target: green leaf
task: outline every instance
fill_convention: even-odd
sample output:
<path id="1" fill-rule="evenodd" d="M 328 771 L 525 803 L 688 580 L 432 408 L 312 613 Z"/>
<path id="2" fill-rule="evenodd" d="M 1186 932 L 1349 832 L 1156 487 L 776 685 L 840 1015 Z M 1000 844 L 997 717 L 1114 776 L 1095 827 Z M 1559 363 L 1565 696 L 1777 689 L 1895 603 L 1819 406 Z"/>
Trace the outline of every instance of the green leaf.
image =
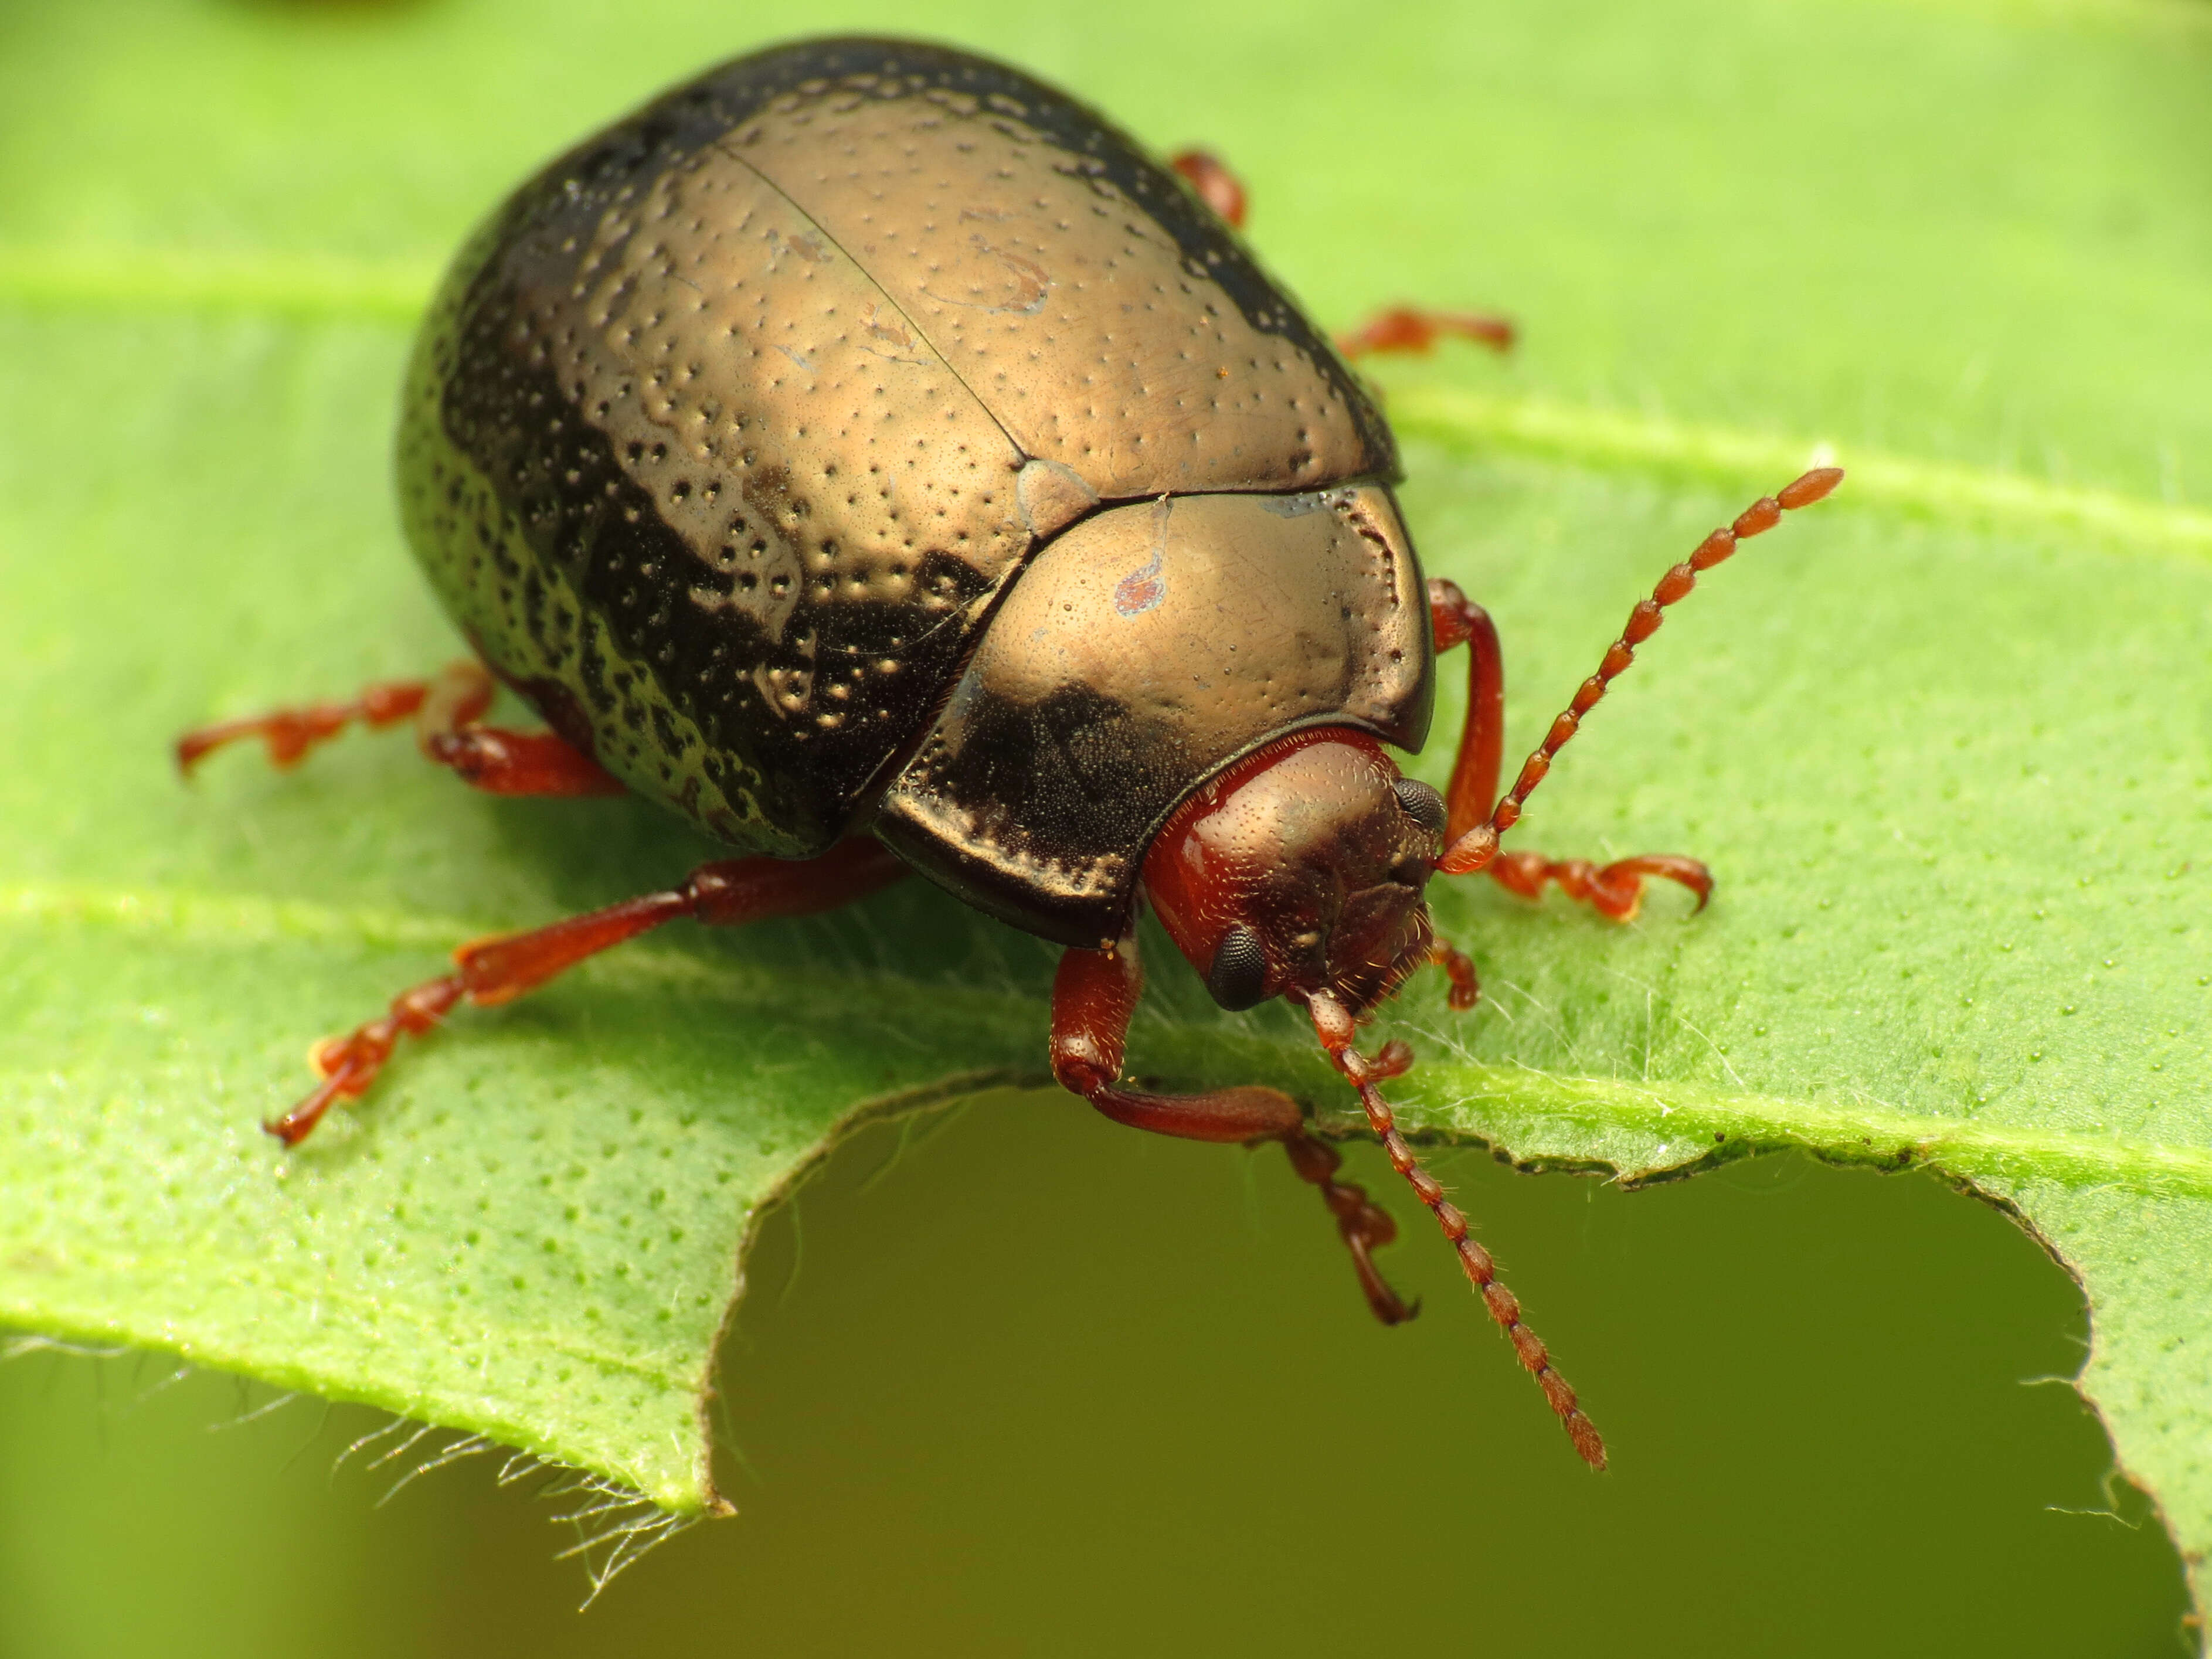
<path id="1" fill-rule="evenodd" d="M 1554 771 L 1516 839 L 1564 854 L 1694 850 L 1723 881 L 1706 915 L 1661 895 L 1632 928 L 1484 889 L 1437 893 L 1438 921 L 1482 965 L 1486 1007 L 1457 1018 L 1422 984 L 1389 1017 L 1425 1060 L 1394 1091 L 1425 1130 L 1638 1180 L 1788 1145 L 1848 1161 L 1931 1166 L 2011 1207 L 2086 1285 L 2095 1340 L 2081 1382 L 2192 1563 L 2212 1544 L 2212 985 L 2207 448 L 2208 22 L 2194 6 L 1667 1 L 1633 10 L 1445 7 L 1348 21 L 1257 4 L 1075 27 L 1016 7 L 940 6 L 931 27 L 1072 83 L 1163 148 L 1202 137 L 1248 173 L 1260 248 L 1329 321 L 1399 296 L 1511 309 L 1528 343 L 1509 363 L 1454 353 L 1386 374 L 1413 474 L 1405 500 L 1427 560 L 1491 605 L 1505 635 L 1515 741 L 1533 739 L 1666 562 L 1828 444 L 1853 479 L 1705 580 Z M 602 33 L 587 8 L 517 4 L 348 9 L 84 5 L 13 15 L 1 46 L 0 222 L 0 1318 L 48 1331 L 111 1336 L 496 1437 L 619 1479 L 678 1510 L 711 1501 L 698 1409 L 754 1219 L 854 1116 L 1041 1071 L 1051 953 L 915 883 L 824 920 L 653 939 L 410 1048 L 369 1105 L 287 1158 L 255 1126 L 301 1088 L 308 1040 L 355 1023 L 473 933 L 531 924 L 668 880 L 711 849 L 637 804 L 490 801 L 428 774 L 403 742 L 349 738 L 290 776 L 225 755 L 189 790 L 168 771 L 167 738 L 197 720 L 434 665 L 454 649 L 398 544 L 386 477 L 391 403 L 413 307 L 465 226 L 534 160 L 705 59 L 796 28 L 702 3 L 647 32 Z M 1158 938 L 1132 1066 L 1183 1081 L 1279 1081 L 1343 1122 L 1348 1103 L 1284 1010 L 1222 1018 Z"/>

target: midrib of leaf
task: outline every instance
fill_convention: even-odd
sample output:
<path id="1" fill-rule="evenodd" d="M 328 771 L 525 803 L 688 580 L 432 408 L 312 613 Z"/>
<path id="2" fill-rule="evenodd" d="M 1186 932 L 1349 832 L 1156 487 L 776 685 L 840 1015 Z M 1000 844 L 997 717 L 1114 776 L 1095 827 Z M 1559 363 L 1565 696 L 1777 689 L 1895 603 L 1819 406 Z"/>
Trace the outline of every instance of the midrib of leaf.
<path id="1" fill-rule="evenodd" d="M 1628 414 L 1534 398 L 1500 398 L 1434 386 L 1395 388 L 1389 405 L 1393 426 L 1402 434 L 1423 437 L 1459 452 L 1486 446 L 1584 464 L 1727 477 L 1783 475 L 1817 461 L 1838 460 L 1848 468 L 1848 494 L 1837 499 L 1925 516 L 2023 530 L 2087 532 L 2118 546 L 2212 554 L 2212 512 L 2142 500 L 2117 492 L 2054 484 L 2019 474 L 1651 416 Z"/>
<path id="2" fill-rule="evenodd" d="M 410 325 L 422 311 L 442 264 L 439 259 L 416 257 L 372 261 L 341 255 L 244 249 L 234 252 L 156 246 L 0 246 L 0 302 L 30 308 L 253 311 L 289 317 L 343 319 Z"/>
<path id="3" fill-rule="evenodd" d="M 1944 520 L 2089 534 L 2118 547 L 2212 554 L 2212 512 L 2108 490 L 2059 484 L 2013 471 L 1892 454 L 1824 439 L 1794 438 L 1529 396 L 1500 396 L 1431 385 L 1396 383 L 1387 386 L 1389 417 L 1397 431 L 1462 453 L 1487 447 L 1580 464 L 1728 478 L 1765 478 L 1839 459 L 1850 471 L 1849 501 Z M 404 257 L 374 262 L 343 256 L 255 250 L 217 252 L 181 247 L 0 246 L 0 303 L 36 307 L 248 311 L 289 318 L 345 319 L 410 326 L 426 303 L 441 267 L 435 258 Z"/>
<path id="4" fill-rule="evenodd" d="M 1687 1167 L 1727 1152 L 1802 1146 L 1835 1160 L 1893 1167 L 1917 1164 L 1975 1182 L 2052 1182 L 2068 1187 L 2121 1188 L 2148 1196 L 2212 1199 L 2212 1152 L 2139 1139 L 1976 1122 L 1913 1113 L 1878 1102 L 1845 1106 L 1694 1085 L 1563 1075 L 1432 1055 L 1396 1087 L 1408 1110 L 1442 1127 L 1468 1101 L 1504 1102 L 1567 1127 L 1632 1131 L 1658 1142 L 1653 1166 L 1617 1171 L 1632 1176 Z M 198 946 L 250 948 L 280 937 L 354 939 L 366 945 L 441 945 L 490 931 L 483 922 L 225 896 L 26 886 L 0 890 L 0 923 L 76 922 L 163 935 Z M 1042 1029 L 1048 1014 L 1041 1000 L 1005 991 L 972 990 L 848 972 L 758 969 L 641 943 L 593 965 L 594 976 L 612 986 L 708 982 L 787 1021 L 843 1030 L 842 994 L 867 978 L 870 1004 L 887 1023 L 956 1021 L 991 1035 Z M 1224 1033 L 1153 1021 L 1141 1033 L 1152 1057 L 1200 1073 L 1221 1066 Z M 1261 1065 L 1274 1077 L 1319 1070 L 1309 1045 L 1248 1029 L 1227 1039 L 1235 1067 Z M 970 1082 L 1042 1082 L 1042 1067 L 981 1070 Z M 1350 1115 L 1324 1111 L 1333 1128 L 1348 1136 L 1364 1130 Z"/>
<path id="5" fill-rule="evenodd" d="M 1412 1092 L 1428 1098 L 1438 1093 L 1427 1079 L 1454 1079 L 1468 1095 L 1516 1095 L 1559 1124 L 1637 1129 L 1690 1155 L 1660 1168 L 1685 1168 L 1729 1141 L 1762 1150 L 1799 1146 L 1837 1160 L 1896 1167 L 1920 1164 L 1977 1182 L 2044 1180 L 2070 1187 L 2120 1187 L 2148 1195 L 2212 1198 L 2212 1154 L 2163 1143 L 2052 1129 L 1985 1127 L 1968 1121 L 1919 1115 L 1878 1103 L 1850 1108 L 1680 1084 L 1651 1085 L 1596 1079 L 1560 1079 L 1507 1068 L 1431 1060 L 1424 1063 L 1424 1085 Z"/>

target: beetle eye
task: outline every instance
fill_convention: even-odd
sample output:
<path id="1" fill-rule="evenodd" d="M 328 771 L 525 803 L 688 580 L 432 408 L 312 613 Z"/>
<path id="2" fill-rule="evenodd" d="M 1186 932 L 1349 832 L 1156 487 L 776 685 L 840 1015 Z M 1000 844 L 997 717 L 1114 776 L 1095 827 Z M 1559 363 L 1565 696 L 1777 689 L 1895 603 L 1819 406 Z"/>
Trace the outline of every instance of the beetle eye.
<path id="1" fill-rule="evenodd" d="M 1432 834 L 1440 836 L 1444 833 L 1447 823 L 1446 804 L 1439 792 L 1426 783 L 1413 779 L 1400 779 L 1394 783 L 1393 788 L 1403 810 L 1418 823 Z"/>
<path id="2" fill-rule="evenodd" d="M 1206 976 L 1207 988 L 1218 1006 L 1237 1012 L 1253 1006 L 1264 999 L 1267 963 L 1264 947 L 1255 931 L 1242 925 L 1232 929 L 1222 939 Z"/>

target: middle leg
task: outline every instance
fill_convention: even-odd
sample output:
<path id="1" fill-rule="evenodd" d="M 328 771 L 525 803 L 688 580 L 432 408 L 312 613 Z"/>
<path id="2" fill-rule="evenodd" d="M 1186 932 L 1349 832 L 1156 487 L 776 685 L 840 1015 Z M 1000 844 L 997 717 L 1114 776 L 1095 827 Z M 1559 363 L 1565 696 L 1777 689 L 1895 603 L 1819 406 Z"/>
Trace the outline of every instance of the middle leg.
<path id="1" fill-rule="evenodd" d="M 1486 313 L 1446 311 L 1400 305 L 1380 309 L 1358 327 L 1338 337 L 1333 343 L 1347 360 L 1372 353 L 1429 354 L 1444 337 L 1468 339 L 1500 352 L 1509 350 L 1516 340 L 1516 327 L 1510 319 Z M 1242 181 L 1215 154 L 1195 147 L 1176 154 L 1169 163 L 1214 214 L 1233 229 L 1242 229 L 1248 216 L 1249 198 Z"/>
<path id="2" fill-rule="evenodd" d="M 376 1079 L 402 1036 L 426 1034 L 463 1000 L 487 1007 L 512 1000 L 588 958 L 667 922 L 688 917 L 714 927 L 817 913 L 865 896 L 904 876 L 908 866 L 874 838 L 860 835 L 808 861 L 754 856 L 702 865 L 678 887 L 644 895 L 538 928 L 477 941 L 454 952 L 455 971 L 413 987 L 393 999 L 384 1016 L 318 1045 L 312 1058 L 324 1082 L 287 1113 L 264 1126 L 289 1146 L 306 1138 L 334 1103 L 361 1097 Z"/>
<path id="3" fill-rule="evenodd" d="M 1382 308 L 1357 329 L 1338 337 L 1334 343 L 1340 355 L 1349 359 L 1376 352 L 1425 355 L 1432 351 L 1439 340 L 1447 337 L 1468 339 L 1501 353 L 1510 350 L 1516 341 L 1516 325 L 1509 319 L 1491 314 L 1441 311 L 1401 305 Z"/>

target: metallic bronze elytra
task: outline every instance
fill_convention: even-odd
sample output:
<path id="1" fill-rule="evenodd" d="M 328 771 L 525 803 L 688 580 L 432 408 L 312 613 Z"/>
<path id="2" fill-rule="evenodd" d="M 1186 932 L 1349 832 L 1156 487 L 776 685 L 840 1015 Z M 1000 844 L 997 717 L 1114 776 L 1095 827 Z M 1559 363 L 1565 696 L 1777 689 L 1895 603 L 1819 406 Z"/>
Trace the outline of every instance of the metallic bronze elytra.
<path id="1" fill-rule="evenodd" d="M 431 679 L 206 728 L 179 741 L 180 765 L 251 735 L 285 766 L 349 724 L 413 722 L 425 756 L 491 793 L 572 796 L 635 790 L 751 855 L 705 865 L 677 887 L 458 951 L 455 970 L 400 994 L 384 1016 L 316 1050 L 323 1084 L 269 1128 L 290 1146 L 459 1004 L 507 1001 L 600 951 L 681 917 L 717 926 L 831 908 L 916 870 L 979 908 L 1066 947 L 1055 985 L 1049 1054 L 1056 1079 L 1116 1121 L 1201 1141 L 1279 1141 L 1335 1219 L 1373 1311 L 1387 1323 L 1411 1316 L 1372 1261 L 1396 1231 L 1285 1094 L 1261 1086 L 1164 1096 L 1121 1083 L 1126 1032 L 1142 986 L 1134 920 L 1146 902 L 1225 1008 L 1280 996 L 1306 1008 L 1318 1039 L 1588 1462 L 1603 1467 L 1603 1444 L 1460 1212 L 1414 1157 L 1378 1086 L 1413 1063 L 1402 1042 L 1362 1056 L 1356 1030 L 1420 966 L 1444 968 L 1455 1009 L 1476 1002 L 1474 964 L 1433 933 L 1423 893 L 1432 875 L 1483 872 L 1533 899 L 1548 882 L 1624 921 L 1653 876 L 1711 892 L 1696 860 L 1656 854 L 1604 865 L 1498 849 L 1528 793 L 1694 577 L 1841 478 L 1820 468 L 1758 503 L 1666 574 L 1501 799 L 1503 665 L 1490 617 L 1449 581 L 1425 580 L 1392 493 L 1399 463 L 1389 428 L 1344 359 L 1460 336 L 1504 349 L 1511 325 L 1476 314 L 1391 308 L 1331 347 L 1236 238 L 1243 189 L 1202 151 L 1164 167 L 1093 112 L 1013 70 L 957 51 L 894 40 L 837 38 L 780 47 L 710 70 L 584 143 L 518 189 L 458 256 L 419 335 L 403 399 L 397 459 L 404 523 L 419 561 L 479 657 Z M 1384 750 L 1426 741 L 1437 653 L 1465 645 L 1471 662 L 1468 717 L 1448 789 L 1404 778 Z M 495 675 L 539 712 L 550 732 L 487 726 Z"/>
<path id="2" fill-rule="evenodd" d="M 757 54 L 701 76 L 562 157 L 517 191 L 462 252 L 434 305 L 410 368 L 398 446 L 404 523 L 434 586 L 487 659 L 614 775 L 734 843 L 788 857 L 817 854 L 870 817 L 1013 576 L 1053 535 L 1103 503 L 1217 492 L 1310 490 L 1398 473 L 1389 428 L 1336 354 L 1182 184 L 1088 110 L 1012 70 L 957 52 L 892 41 L 830 40 Z"/>

